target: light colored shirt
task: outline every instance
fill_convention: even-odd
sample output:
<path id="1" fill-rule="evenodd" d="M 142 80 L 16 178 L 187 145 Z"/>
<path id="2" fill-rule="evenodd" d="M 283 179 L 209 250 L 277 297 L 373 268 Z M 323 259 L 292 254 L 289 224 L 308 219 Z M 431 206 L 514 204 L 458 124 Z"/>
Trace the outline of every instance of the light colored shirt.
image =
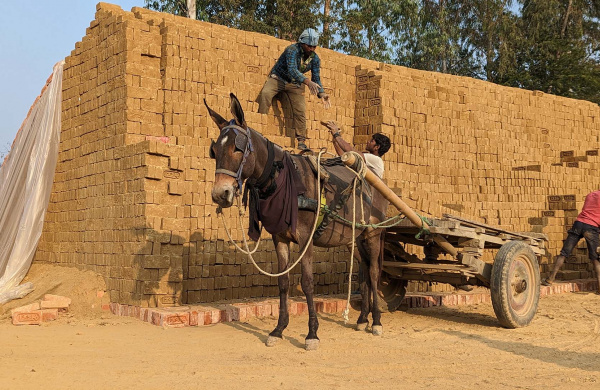
<path id="1" fill-rule="evenodd" d="M 368 168 L 372 170 L 380 179 L 383 179 L 384 168 L 384 164 L 382 159 L 380 157 L 370 153 L 364 153 L 365 162 L 366 162 Z"/>
<path id="2" fill-rule="evenodd" d="M 589 193 L 587 196 L 586 196 L 582 210 L 578 216 L 576 220 L 589 225 L 600 227 L 600 190 Z"/>

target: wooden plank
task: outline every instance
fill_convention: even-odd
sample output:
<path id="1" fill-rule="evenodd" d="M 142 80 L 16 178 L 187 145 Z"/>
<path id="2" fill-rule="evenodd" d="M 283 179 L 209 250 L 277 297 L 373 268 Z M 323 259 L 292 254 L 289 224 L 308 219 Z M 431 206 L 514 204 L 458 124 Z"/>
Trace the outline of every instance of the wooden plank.
<path id="1" fill-rule="evenodd" d="M 442 270 L 449 271 L 464 272 L 473 273 L 472 269 L 464 265 L 460 264 L 455 265 L 447 264 L 438 264 L 416 263 L 408 263 L 388 261 L 384 261 L 383 264 L 384 267 L 400 268 L 415 269 L 423 269 Z"/>
<path id="2" fill-rule="evenodd" d="M 434 271 L 426 272 L 422 270 L 400 269 L 388 268 L 383 270 L 392 278 L 406 280 L 423 281 L 432 282 L 447 283 L 455 286 L 471 284 L 480 285 L 484 286 L 485 284 L 481 282 L 476 278 L 470 275 L 466 275 L 457 273 L 439 272 Z"/>
<path id="3" fill-rule="evenodd" d="M 449 214 L 443 214 L 444 217 L 447 218 L 459 221 L 463 223 L 493 231 L 500 233 L 503 233 L 508 235 L 520 237 L 526 239 L 532 239 L 531 236 L 520 233 L 512 232 L 479 222 L 473 221 L 460 217 Z M 535 239 L 537 238 L 532 238 Z"/>

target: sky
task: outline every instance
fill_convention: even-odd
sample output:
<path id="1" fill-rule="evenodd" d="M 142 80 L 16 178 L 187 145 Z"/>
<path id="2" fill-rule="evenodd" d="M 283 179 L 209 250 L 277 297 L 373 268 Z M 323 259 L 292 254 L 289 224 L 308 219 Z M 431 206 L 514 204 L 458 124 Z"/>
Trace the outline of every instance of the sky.
<path id="1" fill-rule="evenodd" d="M 26 1 L 3 1 L 0 16 L 0 152 L 7 151 L 32 104 L 41 91 L 47 79 L 51 75 L 54 64 L 67 57 L 86 33 L 86 29 L 95 17 L 97 0 L 46 0 Z M 130 11 L 132 7 L 144 7 L 145 0 L 107 0 L 106 2 L 119 5 L 122 9 Z"/>

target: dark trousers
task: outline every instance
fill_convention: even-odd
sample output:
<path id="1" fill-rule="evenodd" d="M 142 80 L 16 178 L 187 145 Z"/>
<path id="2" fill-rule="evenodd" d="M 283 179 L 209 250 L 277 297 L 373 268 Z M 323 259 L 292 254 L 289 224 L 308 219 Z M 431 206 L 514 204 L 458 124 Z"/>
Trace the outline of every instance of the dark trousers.
<path id="1" fill-rule="evenodd" d="M 585 238 L 588 249 L 588 254 L 591 261 L 598 260 L 597 248 L 598 248 L 600 242 L 599 235 L 599 228 L 595 226 L 583 223 L 579 221 L 576 221 L 568 232 L 568 235 L 564 242 L 563 246 L 560 252 L 560 256 L 568 257 L 571 253 L 581 238 Z"/>

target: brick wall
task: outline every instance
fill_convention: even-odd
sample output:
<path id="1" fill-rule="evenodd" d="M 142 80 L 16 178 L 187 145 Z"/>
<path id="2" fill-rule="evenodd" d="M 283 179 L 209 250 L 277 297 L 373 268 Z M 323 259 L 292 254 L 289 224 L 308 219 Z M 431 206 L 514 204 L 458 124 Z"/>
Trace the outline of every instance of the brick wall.
<path id="1" fill-rule="evenodd" d="M 66 61 L 63 85 L 63 117 L 59 161 L 44 230 L 35 260 L 92 269 L 105 276 L 112 302 L 148 306 L 157 306 L 277 295 L 277 280 L 259 274 L 245 256 L 236 252 L 230 244 L 210 198 L 215 163 L 208 159 L 208 145 L 218 134 L 203 105 L 204 98 L 214 110 L 228 117 L 230 91 L 240 99 L 248 124 L 285 148 L 293 146 L 285 125 L 289 118 L 287 102 L 276 102 L 269 116 L 257 114 L 256 98 L 274 62 L 290 42 L 138 8 L 129 13 L 114 5 L 99 3 L 94 21 Z M 420 212 L 435 216 L 449 212 L 514 230 L 546 232 L 551 239 L 549 255 L 555 255 L 586 194 L 596 188 L 598 108 L 595 104 L 498 86 L 486 82 L 381 64 L 319 48 L 323 82 L 334 104 L 327 112 L 316 98 L 307 96 L 307 126 L 312 148 L 331 146 L 327 130 L 318 122 L 334 118 L 344 126 L 343 135 L 363 145 L 373 132 L 381 131 L 390 136 L 394 145 L 385 157 L 387 183 Z M 316 251 L 316 293 L 339 293 L 347 289 L 348 253 L 346 248 Z M 266 234 L 255 259 L 267 271 L 275 271 L 276 255 Z M 579 277 L 587 277 L 591 270 L 581 245 L 565 267 Z M 242 238 L 235 209 L 226 211 L 235 241 Z M 447 287 L 413 284 L 412 289 L 443 289 Z M 298 285 L 300 276 L 297 270 L 292 273 L 292 283 Z M 546 272 L 548 257 L 541 268 Z"/>

